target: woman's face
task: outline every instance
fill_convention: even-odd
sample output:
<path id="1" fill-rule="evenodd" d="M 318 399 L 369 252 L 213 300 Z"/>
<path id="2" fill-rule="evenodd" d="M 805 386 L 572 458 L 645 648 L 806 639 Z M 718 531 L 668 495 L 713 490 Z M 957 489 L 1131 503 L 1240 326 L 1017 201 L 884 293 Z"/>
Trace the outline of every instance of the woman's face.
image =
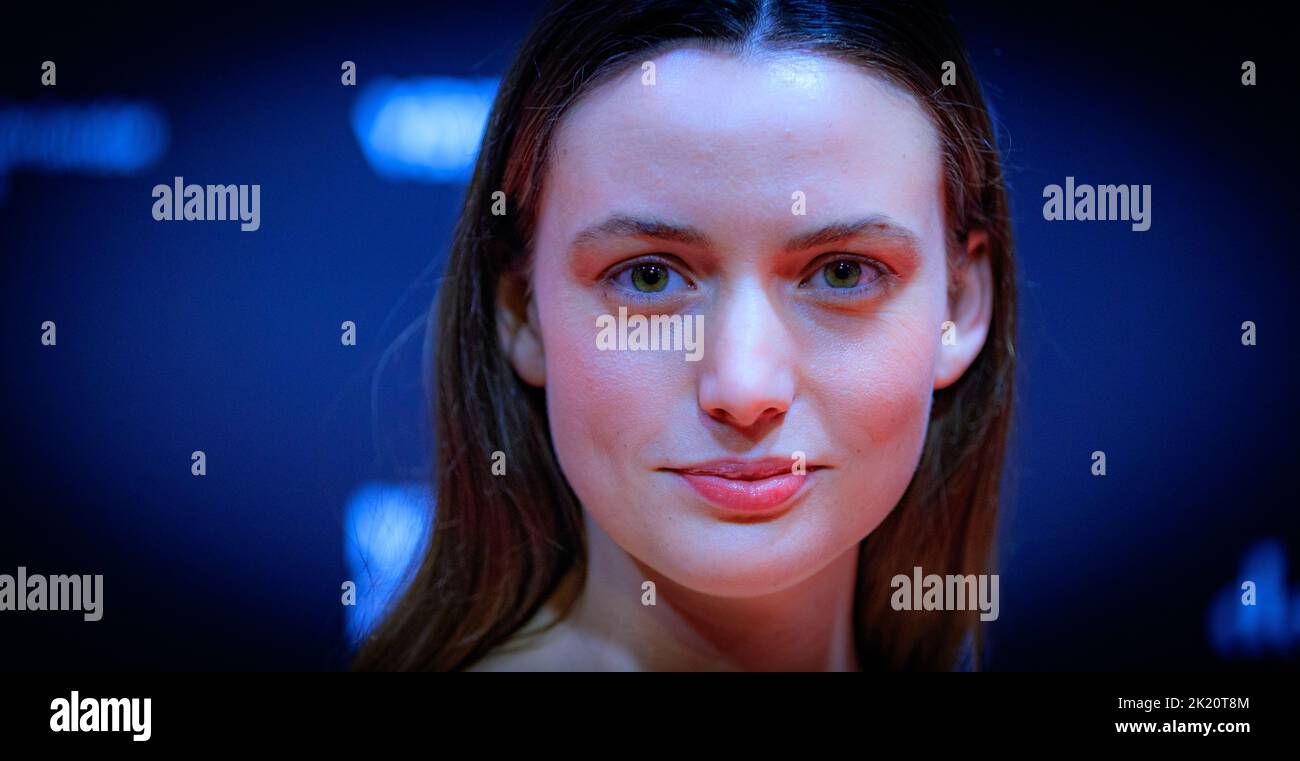
<path id="1" fill-rule="evenodd" d="M 986 256 L 965 271 L 964 306 L 949 303 L 940 145 L 936 131 L 913 97 L 858 67 L 818 55 L 783 54 L 748 60 L 685 46 L 652 58 L 653 74 L 641 65 L 587 94 L 559 124 L 541 198 L 531 275 L 533 301 L 506 343 L 521 377 L 545 387 L 553 442 L 563 471 L 591 518 L 636 561 L 699 593 L 740 597 L 775 592 L 811 576 L 867 536 L 900 501 L 921 456 L 933 391 L 958 379 L 984 342 L 990 305 Z M 679 315 L 685 328 L 702 327 L 702 342 L 691 352 L 689 330 L 677 350 L 619 349 L 619 308 L 629 316 Z"/>

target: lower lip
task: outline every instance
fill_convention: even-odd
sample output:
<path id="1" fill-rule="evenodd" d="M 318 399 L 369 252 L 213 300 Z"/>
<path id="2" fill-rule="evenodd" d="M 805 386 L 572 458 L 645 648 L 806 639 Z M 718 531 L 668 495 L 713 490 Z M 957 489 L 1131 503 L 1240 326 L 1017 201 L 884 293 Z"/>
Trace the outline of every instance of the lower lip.
<path id="1" fill-rule="evenodd" d="M 757 480 L 728 479 L 719 476 L 685 473 L 678 473 L 697 493 L 716 506 L 729 510 L 750 515 L 771 512 L 788 502 L 801 488 L 812 472 L 804 475 L 785 474 Z"/>

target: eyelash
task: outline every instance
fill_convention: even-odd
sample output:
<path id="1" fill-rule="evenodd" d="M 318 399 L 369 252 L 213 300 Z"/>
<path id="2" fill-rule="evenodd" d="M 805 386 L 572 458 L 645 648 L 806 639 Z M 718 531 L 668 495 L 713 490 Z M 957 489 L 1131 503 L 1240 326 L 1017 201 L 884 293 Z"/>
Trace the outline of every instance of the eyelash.
<path id="1" fill-rule="evenodd" d="M 835 292 L 834 298 L 860 298 L 864 291 L 874 290 L 889 286 L 898 275 L 888 266 L 871 257 L 841 252 L 824 255 L 816 260 L 799 282 L 798 287 L 804 288 L 829 265 L 842 261 L 854 262 L 875 273 L 871 279 L 852 288 L 827 288 L 823 290 Z M 663 299 L 666 294 L 642 292 L 631 286 L 620 283 L 618 278 L 631 273 L 638 265 L 657 264 L 667 269 L 670 278 L 677 277 L 684 281 L 687 289 L 694 291 L 697 287 L 694 282 L 680 272 L 679 266 L 669 259 L 659 255 L 648 255 L 625 262 L 612 269 L 602 279 L 607 284 L 616 286 L 632 298 L 654 303 Z"/>
<path id="2" fill-rule="evenodd" d="M 864 292 L 877 290 L 889 286 L 896 274 L 891 268 L 875 259 L 865 256 L 839 252 L 826 255 L 816 260 L 799 283 L 799 288 L 804 288 L 815 278 L 823 273 L 826 267 L 837 262 L 846 261 L 862 265 L 866 271 L 873 271 L 876 275 L 869 280 L 851 288 L 826 288 L 825 290 L 835 293 L 835 298 L 860 298 Z"/>
<path id="3" fill-rule="evenodd" d="M 639 291 L 634 287 L 619 282 L 619 278 L 625 275 L 629 275 L 638 266 L 648 264 L 656 264 L 665 268 L 669 274 L 669 278 L 677 277 L 684 281 L 688 290 L 695 290 L 697 286 L 693 281 L 681 273 L 679 267 L 670 260 L 662 256 L 648 255 L 621 264 L 612 270 L 602 279 L 608 284 L 616 286 L 631 298 L 645 302 L 658 302 L 671 295 L 666 289 L 661 293 L 650 293 Z"/>

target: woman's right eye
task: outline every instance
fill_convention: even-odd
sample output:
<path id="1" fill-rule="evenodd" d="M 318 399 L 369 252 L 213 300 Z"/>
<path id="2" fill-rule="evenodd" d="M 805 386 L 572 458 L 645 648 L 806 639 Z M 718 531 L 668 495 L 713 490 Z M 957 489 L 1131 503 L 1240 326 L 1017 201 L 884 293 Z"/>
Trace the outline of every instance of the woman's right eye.
<path id="1" fill-rule="evenodd" d="M 639 264 L 631 268 L 631 280 L 634 287 L 640 292 L 660 292 L 667 286 L 668 278 L 668 269 L 660 264 Z"/>
<path id="2" fill-rule="evenodd" d="M 683 277 L 672 267 L 666 263 L 658 260 L 642 260 L 627 265 L 610 274 L 609 279 L 625 289 L 637 294 L 648 296 L 667 293 L 682 288 L 693 288 L 692 284 Z"/>

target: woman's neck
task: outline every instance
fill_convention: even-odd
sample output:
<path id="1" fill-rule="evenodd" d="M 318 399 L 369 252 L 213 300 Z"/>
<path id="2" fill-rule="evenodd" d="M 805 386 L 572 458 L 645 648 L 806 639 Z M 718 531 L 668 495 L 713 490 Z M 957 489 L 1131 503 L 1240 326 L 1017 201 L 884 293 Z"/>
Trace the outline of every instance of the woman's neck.
<path id="1" fill-rule="evenodd" d="M 657 671 L 733 670 L 750 671 L 859 671 L 854 638 L 853 604 L 857 574 L 858 546 L 854 545 L 813 576 L 778 592 L 749 598 L 726 598 L 704 595 L 672 582 L 629 556 L 584 512 L 588 553 L 587 577 L 582 592 L 564 624 L 583 651 L 591 654 L 592 668 Z M 654 582 L 655 605 L 643 605 L 645 581 Z"/>

